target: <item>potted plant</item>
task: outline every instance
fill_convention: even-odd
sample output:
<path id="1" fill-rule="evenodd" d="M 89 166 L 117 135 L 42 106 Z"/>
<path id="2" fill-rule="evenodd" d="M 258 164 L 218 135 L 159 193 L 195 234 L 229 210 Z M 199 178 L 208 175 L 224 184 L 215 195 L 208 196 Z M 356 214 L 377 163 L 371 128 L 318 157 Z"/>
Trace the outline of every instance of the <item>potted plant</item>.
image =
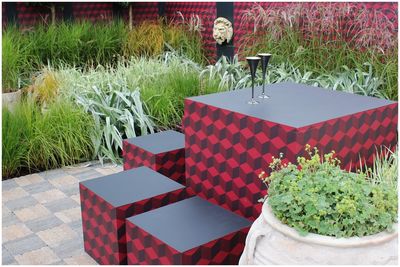
<path id="1" fill-rule="evenodd" d="M 397 252 L 397 224 L 398 200 L 397 187 L 384 182 L 371 181 L 367 174 L 360 171 L 356 173 L 341 170 L 339 166 L 340 161 L 334 157 L 334 152 L 327 154 L 321 159 L 316 148 L 312 150 L 309 145 L 305 147 L 309 157 L 298 157 L 297 165 L 290 163 L 283 163 L 282 157 L 274 158 L 270 166 L 273 172 L 268 176 L 263 172 L 259 176 L 268 187 L 268 196 L 265 197 L 261 216 L 253 223 L 246 240 L 246 246 L 238 264 L 397 264 L 398 257 Z"/>

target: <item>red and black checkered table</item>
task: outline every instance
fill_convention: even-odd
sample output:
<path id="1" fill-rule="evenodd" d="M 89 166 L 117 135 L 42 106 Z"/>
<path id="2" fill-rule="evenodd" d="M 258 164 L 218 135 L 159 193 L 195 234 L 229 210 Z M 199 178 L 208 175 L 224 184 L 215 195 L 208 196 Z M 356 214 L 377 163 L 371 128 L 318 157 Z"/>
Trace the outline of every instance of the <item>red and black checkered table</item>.
<path id="1" fill-rule="evenodd" d="M 262 190 L 263 186 L 257 175 L 263 170 L 266 170 L 272 156 L 278 157 L 281 152 L 290 161 L 294 162 L 298 156 L 303 155 L 305 145 L 317 146 L 323 154 L 334 149 L 342 163 L 342 167 L 347 169 L 359 164 L 360 157 L 368 163 L 372 162 L 376 147 L 383 145 L 392 148 L 397 144 L 397 102 L 292 83 L 280 83 L 267 86 L 266 91 L 270 99 L 258 99 L 261 103 L 257 105 L 246 104 L 251 95 L 250 89 L 239 90 L 189 98 L 185 100 L 185 111 L 183 121 L 185 140 L 185 163 L 187 184 L 200 196 L 227 209 L 251 219 L 258 218 L 262 206 L 256 202 L 267 192 Z M 262 88 L 256 87 L 256 97 Z"/>
<path id="2" fill-rule="evenodd" d="M 193 196 L 192 192 L 180 184 L 146 167 L 140 167 L 134 169 L 86 181 L 80 183 L 80 192 L 82 216 L 82 222 L 85 251 L 100 264 L 116 265 L 117 264 L 126 264 L 127 260 L 126 253 L 125 224 L 125 219 L 130 216 L 135 215 L 179 201 L 187 198 Z"/>

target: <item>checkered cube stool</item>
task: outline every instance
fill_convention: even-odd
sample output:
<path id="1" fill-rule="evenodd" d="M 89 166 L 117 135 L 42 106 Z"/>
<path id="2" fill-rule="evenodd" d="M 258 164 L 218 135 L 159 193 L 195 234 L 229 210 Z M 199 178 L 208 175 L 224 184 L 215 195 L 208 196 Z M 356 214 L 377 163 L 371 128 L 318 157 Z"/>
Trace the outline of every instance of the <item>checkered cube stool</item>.
<path id="1" fill-rule="evenodd" d="M 184 148 L 184 135 L 175 131 L 170 130 L 153 134 L 123 140 L 123 148 L 124 170 L 126 170 L 142 166 L 146 166 L 184 185 L 185 185 L 185 161 L 184 157 L 185 153 Z"/>
<path id="2" fill-rule="evenodd" d="M 198 197 L 194 197 L 128 218 L 126 225 L 128 264 L 181 264 L 185 265 L 202 264 L 237 264 L 244 247 L 246 235 L 252 222 L 246 219 Z"/>
<path id="3" fill-rule="evenodd" d="M 186 198 L 193 195 L 184 186 L 146 167 L 138 168 L 86 181 L 80 183 L 80 191 L 84 245 L 85 251 L 96 260 L 99 264 L 126 264 L 125 219 L 130 216 L 142 213 Z"/>

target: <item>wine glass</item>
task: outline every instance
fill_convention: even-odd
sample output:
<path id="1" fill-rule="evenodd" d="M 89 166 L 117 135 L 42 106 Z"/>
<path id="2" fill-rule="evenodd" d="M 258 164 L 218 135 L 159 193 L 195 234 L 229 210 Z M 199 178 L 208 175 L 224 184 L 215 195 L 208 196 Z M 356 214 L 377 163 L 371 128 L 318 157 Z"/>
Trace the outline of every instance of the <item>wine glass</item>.
<path id="1" fill-rule="evenodd" d="M 246 57 L 246 59 L 248 63 L 249 64 L 252 81 L 252 98 L 249 102 L 248 100 L 248 104 L 259 104 L 259 102 L 254 99 L 254 83 L 257 67 L 261 59 L 262 58 L 255 56 L 251 56 L 253 57 Z"/>
<path id="2" fill-rule="evenodd" d="M 271 57 L 271 54 L 267 53 L 259 53 L 258 56 L 259 57 L 261 58 L 262 76 L 263 81 L 262 86 L 262 94 L 258 96 L 260 97 L 258 98 L 262 98 L 266 99 L 270 97 L 269 96 L 265 94 L 265 85 L 266 71 L 268 64 L 269 61 Z"/>

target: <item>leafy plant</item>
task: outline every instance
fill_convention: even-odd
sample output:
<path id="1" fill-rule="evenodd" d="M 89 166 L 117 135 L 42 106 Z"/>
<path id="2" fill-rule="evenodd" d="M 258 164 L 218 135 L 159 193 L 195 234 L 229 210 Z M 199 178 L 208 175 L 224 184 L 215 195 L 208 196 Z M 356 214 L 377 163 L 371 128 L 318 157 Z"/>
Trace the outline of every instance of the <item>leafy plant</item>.
<path id="1" fill-rule="evenodd" d="M 370 183 L 364 173 L 352 173 L 341 170 L 339 166 L 340 161 L 334 157 L 334 152 L 326 154 L 322 160 L 315 147 L 313 152 L 308 145 L 306 149 L 308 157 L 298 157 L 297 166 L 291 163 L 285 165 L 280 158 L 274 158 L 269 167 L 273 170 L 268 178 L 265 173 L 260 173 L 260 178 L 269 186 L 268 195 L 266 199 L 275 216 L 284 223 L 298 230 L 300 234 L 313 233 L 330 236 L 339 237 L 365 236 L 375 234 L 385 230 L 392 230 L 393 223 L 397 221 L 398 201 L 397 190 L 385 183 L 377 184 Z"/>
<path id="2" fill-rule="evenodd" d="M 238 50 L 241 57 L 267 51 L 273 54 L 271 64 L 290 63 L 303 72 L 310 72 L 327 75 L 333 75 L 342 71 L 343 65 L 351 69 L 365 69 L 364 63 L 368 62 L 373 66 L 374 74 L 382 83 L 379 87 L 380 94 L 392 99 L 397 99 L 398 53 L 396 32 L 394 24 L 380 11 L 374 11 L 365 7 L 351 3 L 296 3 L 285 7 L 281 7 L 277 5 L 269 5 L 266 9 L 257 4 L 244 12 L 241 19 L 241 29 L 250 33 L 243 36 L 239 42 L 240 46 Z M 246 25 L 252 25 L 252 28 L 245 28 Z"/>
<path id="3" fill-rule="evenodd" d="M 59 84 L 58 80 L 56 76 L 56 72 L 49 68 L 45 68 L 42 72 L 41 71 L 35 79 L 34 77 L 34 82 L 29 88 L 30 93 L 32 93 L 34 99 L 38 101 L 42 105 L 43 105 L 52 101 L 57 97 L 58 92 Z"/>
<path id="4" fill-rule="evenodd" d="M 28 173 L 50 169 L 91 159 L 93 150 L 90 138 L 94 127 L 93 122 L 88 114 L 67 101 L 57 101 L 49 104 L 47 109 L 42 113 L 40 107 L 30 100 L 25 100 L 18 104 L 12 113 L 4 107 L 3 111 L 2 138 L 3 138 L 2 149 L 2 162 L 3 178 L 9 178 L 21 173 Z"/>
<path id="5" fill-rule="evenodd" d="M 393 151 L 386 147 L 382 147 L 376 151 L 372 168 L 367 166 L 368 165 L 360 161 L 360 170 L 363 170 L 367 177 L 370 182 L 377 185 L 382 184 L 386 184 L 390 187 L 397 189 L 398 183 L 398 150 L 396 149 Z"/>
<path id="6" fill-rule="evenodd" d="M 18 90 L 21 86 L 21 82 L 22 82 L 26 75 L 24 75 L 26 71 L 29 71 L 28 55 L 29 47 L 23 44 L 22 40 L 22 36 L 18 33 L 18 29 L 14 26 L 8 26 L 4 32 L 3 30 L 2 43 L 2 87 L 4 93 Z"/>
<path id="7" fill-rule="evenodd" d="M 146 114 L 140 98 L 139 90 L 131 91 L 124 87 L 114 89 L 110 83 L 108 90 L 101 90 L 93 85 L 93 92 L 86 92 L 76 96 L 76 102 L 80 105 L 93 116 L 95 123 L 94 133 L 91 137 L 95 149 L 95 153 L 102 163 L 105 157 L 110 159 L 114 162 L 122 162 L 119 154 L 122 149 L 122 139 L 135 137 L 137 135 L 145 135 L 150 132 L 153 133 L 153 123 Z"/>

